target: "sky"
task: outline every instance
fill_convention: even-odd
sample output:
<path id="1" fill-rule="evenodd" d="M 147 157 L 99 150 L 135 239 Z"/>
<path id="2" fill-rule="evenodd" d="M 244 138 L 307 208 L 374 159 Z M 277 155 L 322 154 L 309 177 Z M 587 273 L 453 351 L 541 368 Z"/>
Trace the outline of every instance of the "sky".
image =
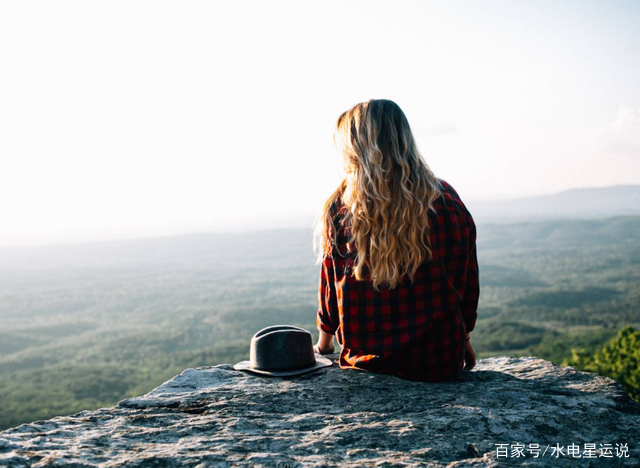
<path id="1" fill-rule="evenodd" d="M 352 1 L 76 1 L 36 2 L 0 2 L 0 246 L 171 234 L 180 232 L 309 226 L 341 179 L 341 160 L 333 145 L 332 132 L 338 115 L 355 104 L 373 98 L 393 99 L 406 112 L 424 158 L 436 175 L 452 184 L 464 200 L 504 199 L 553 193 L 572 188 L 640 183 L 640 2 L 615 0 L 591 1 Z"/>

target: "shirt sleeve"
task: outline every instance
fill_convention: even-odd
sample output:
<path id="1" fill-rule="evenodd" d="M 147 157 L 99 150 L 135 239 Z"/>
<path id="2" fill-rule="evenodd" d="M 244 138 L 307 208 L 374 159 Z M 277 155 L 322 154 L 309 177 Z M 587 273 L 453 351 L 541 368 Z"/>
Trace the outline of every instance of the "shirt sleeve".
<path id="1" fill-rule="evenodd" d="M 318 329 L 330 335 L 334 335 L 339 325 L 339 320 L 338 307 L 335 286 L 333 279 L 334 278 L 333 269 L 333 262 L 331 256 L 325 256 L 320 273 L 320 278 L 318 292 L 318 300 L 319 304 L 317 312 L 316 324 Z"/>
<path id="2" fill-rule="evenodd" d="M 471 332 L 475 327 L 477 316 L 477 310 L 479 299 L 479 271 L 477 259 L 476 240 L 476 230 L 475 225 L 471 219 L 471 230 L 469 236 L 469 250 L 467 264 L 466 281 L 463 298 L 461 305 L 461 309 L 467 332 Z"/>

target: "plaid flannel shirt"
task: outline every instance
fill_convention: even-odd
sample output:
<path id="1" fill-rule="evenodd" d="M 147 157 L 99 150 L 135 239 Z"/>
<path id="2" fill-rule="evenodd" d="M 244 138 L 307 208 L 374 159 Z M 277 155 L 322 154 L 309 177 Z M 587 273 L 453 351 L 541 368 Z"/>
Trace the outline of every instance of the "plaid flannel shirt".
<path id="1" fill-rule="evenodd" d="M 413 284 L 404 278 L 394 289 L 375 290 L 371 281 L 358 281 L 352 275 L 355 253 L 346 251 L 349 230 L 340 224 L 345 208 L 343 204 L 334 207 L 334 221 L 338 229 L 336 243 L 331 255 L 326 255 L 321 266 L 318 298 L 319 302 L 316 322 L 318 329 L 335 336 L 342 349 L 339 360 L 340 367 L 395 375 L 402 378 L 432 382 L 451 380 L 464 367 L 465 333 L 473 330 L 476 322 L 479 296 L 479 275 L 476 251 L 476 227 L 471 215 L 452 186 L 438 178 L 444 194 L 433 203 L 437 213 L 429 212 L 430 242 L 433 258 L 420 266 L 416 273 Z"/>

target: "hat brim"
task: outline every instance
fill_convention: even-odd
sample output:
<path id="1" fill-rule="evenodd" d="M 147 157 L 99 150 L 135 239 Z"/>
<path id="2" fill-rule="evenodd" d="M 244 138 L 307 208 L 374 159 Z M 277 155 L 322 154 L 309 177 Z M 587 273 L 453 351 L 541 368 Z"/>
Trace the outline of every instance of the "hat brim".
<path id="1" fill-rule="evenodd" d="M 280 371 L 271 371 L 252 368 L 249 360 L 240 362 L 233 366 L 235 370 L 246 371 L 256 374 L 275 377 L 292 376 L 311 372 L 324 367 L 332 366 L 333 362 L 329 359 L 319 354 L 315 353 L 314 352 L 316 361 L 314 365 L 299 369 Z"/>

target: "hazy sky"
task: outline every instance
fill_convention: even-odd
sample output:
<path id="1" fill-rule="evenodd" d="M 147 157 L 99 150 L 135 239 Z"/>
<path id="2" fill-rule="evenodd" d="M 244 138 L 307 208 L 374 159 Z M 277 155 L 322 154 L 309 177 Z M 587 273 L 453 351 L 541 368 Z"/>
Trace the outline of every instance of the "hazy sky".
<path id="1" fill-rule="evenodd" d="M 465 199 L 511 197 L 555 192 L 574 187 L 640 183 L 640 2 L 634 1 L 352 1 L 104 1 L 0 2 L 0 245 L 67 239 L 95 238 L 272 223 L 284 216 L 298 215 L 305 225 L 340 180 L 340 161 L 331 141 L 336 116 L 357 102 L 373 98 L 393 99 L 405 110 L 427 162 L 438 176 L 450 182 Z"/>

